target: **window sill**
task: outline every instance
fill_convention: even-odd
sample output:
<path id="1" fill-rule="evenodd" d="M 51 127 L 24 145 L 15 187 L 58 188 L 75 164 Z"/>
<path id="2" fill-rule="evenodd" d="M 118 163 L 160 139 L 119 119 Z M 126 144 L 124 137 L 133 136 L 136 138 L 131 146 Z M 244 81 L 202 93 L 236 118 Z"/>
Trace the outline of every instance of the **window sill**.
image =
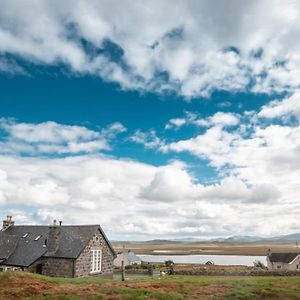
<path id="1" fill-rule="evenodd" d="M 97 274 L 101 274 L 103 272 L 101 271 L 91 271 L 90 274 L 94 274 L 92 275 Z"/>

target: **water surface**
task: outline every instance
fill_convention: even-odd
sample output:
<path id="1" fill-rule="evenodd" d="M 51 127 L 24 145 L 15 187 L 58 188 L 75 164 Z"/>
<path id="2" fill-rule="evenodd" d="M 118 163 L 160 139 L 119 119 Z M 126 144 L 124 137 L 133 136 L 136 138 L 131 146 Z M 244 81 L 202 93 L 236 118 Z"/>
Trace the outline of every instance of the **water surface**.
<path id="1" fill-rule="evenodd" d="M 253 266 L 254 261 L 258 260 L 266 265 L 266 256 L 253 256 L 231 255 L 138 255 L 142 261 L 154 263 L 162 263 L 167 260 L 171 260 L 175 263 L 179 263 L 204 264 L 209 261 L 211 261 L 217 265 L 240 265 Z"/>

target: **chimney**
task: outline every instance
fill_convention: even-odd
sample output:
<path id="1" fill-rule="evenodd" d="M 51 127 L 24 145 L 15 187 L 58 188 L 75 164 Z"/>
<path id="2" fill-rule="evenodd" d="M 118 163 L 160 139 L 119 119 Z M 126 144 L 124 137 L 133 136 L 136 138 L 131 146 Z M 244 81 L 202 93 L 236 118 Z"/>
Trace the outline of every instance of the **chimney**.
<path id="1" fill-rule="evenodd" d="M 49 228 L 48 239 L 46 243 L 47 245 L 48 252 L 54 252 L 58 249 L 59 245 L 60 233 L 60 229 L 58 225 L 56 220 L 54 220 L 53 223 L 53 225 L 50 225 Z"/>
<path id="2" fill-rule="evenodd" d="M 2 230 L 6 230 L 8 227 L 13 226 L 15 222 L 12 220 L 12 216 L 7 216 L 6 220 L 3 220 L 3 225 Z"/>

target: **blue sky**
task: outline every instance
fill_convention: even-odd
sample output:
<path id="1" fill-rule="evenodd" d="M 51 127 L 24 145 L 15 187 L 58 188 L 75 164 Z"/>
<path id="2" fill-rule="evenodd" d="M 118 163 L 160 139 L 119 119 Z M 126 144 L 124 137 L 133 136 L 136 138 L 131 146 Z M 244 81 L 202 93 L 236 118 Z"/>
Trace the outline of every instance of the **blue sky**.
<path id="1" fill-rule="evenodd" d="M 42 123 L 50 120 L 61 124 L 72 125 L 80 125 L 96 131 L 114 122 L 121 122 L 129 131 L 113 142 L 115 145 L 110 153 L 119 157 L 127 157 L 156 165 L 166 164 L 169 160 L 182 158 L 183 154 L 171 155 L 154 151 L 148 151 L 141 145 L 133 143 L 127 138 L 137 130 L 146 131 L 155 130 L 161 133 L 164 138 L 172 140 L 189 138 L 201 132 L 201 128 L 187 126 L 178 130 L 166 130 L 165 126 L 170 119 L 184 117 L 187 112 L 196 113 L 203 118 L 208 117 L 219 111 L 226 112 L 242 113 L 249 110 L 258 110 L 271 99 L 269 95 L 245 93 L 216 92 L 208 98 L 200 97 L 190 100 L 175 94 L 160 94 L 123 90 L 118 84 L 106 82 L 94 76 L 79 76 L 75 77 L 70 74 L 65 74 L 60 70 L 60 66 L 51 69 L 51 73 L 43 68 L 30 66 L 27 70 L 28 76 L 20 75 L 12 76 L 2 73 L 0 78 L 1 90 L 1 118 L 14 118 L 17 122 L 32 123 Z M 192 168 L 198 167 L 201 172 L 197 175 L 204 178 L 203 171 L 211 173 L 205 161 L 199 163 L 190 156 L 184 155 L 184 160 L 187 160 Z"/>
<path id="2" fill-rule="evenodd" d="M 298 2 L 286 2 L 254 1 L 247 3 L 231 0 L 222 8 L 210 1 L 152 1 L 147 7 L 135 1 L 114 2 L 92 1 L 78 1 L 75 6 L 68 0 L 61 6 L 58 1 L 46 1 L 39 4 L 29 1 L 22 7 L 15 1 L 3 1 L 0 6 L 0 206 L 3 216 L 13 213 L 18 223 L 50 223 L 53 218 L 61 219 L 66 223 L 100 223 L 113 239 L 138 239 L 191 237 L 204 238 L 235 235 L 273 235 L 298 232 L 299 162 L 300 113 L 299 94 L 300 63 L 297 37 L 300 30 Z M 275 221 L 273 216 L 283 213 L 283 217 Z"/>

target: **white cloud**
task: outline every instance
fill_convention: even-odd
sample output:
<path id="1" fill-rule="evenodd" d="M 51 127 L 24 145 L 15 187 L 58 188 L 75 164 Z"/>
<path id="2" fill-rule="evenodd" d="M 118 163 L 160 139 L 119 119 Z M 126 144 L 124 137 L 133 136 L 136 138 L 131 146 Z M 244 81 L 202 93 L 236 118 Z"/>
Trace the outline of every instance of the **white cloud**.
<path id="1" fill-rule="evenodd" d="M 4 130 L 7 136 L 1 142 L 1 153 L 17 153 L 22 152 L 30 154 L 46 154 L 55 153 L 60 154 L 75 153 L 88 153 L 111 149 L 108 142 L 118 134 L 127 130 L 122 124 L 118 123 L 112 124 L 98 132 L 99 131 L 94 131 L 82 126 L 70 125 L 64 125 L 53 122 L 45 122 L 36 124 L 26 123 L 18 123 L 12 120 L 6 119 L 1 119 L 0 125 L 0 129 Z"/>
<path id="2" fill-rule="evenodd" d="M 216 112 L 214 115 L 206 118 L 202 118 L 191 112 L 186 112 L 186 116 L 183 118 L 178 118 L 170 119 L 165 126 L 165 129 L 169 129 L 173 128 L 177 129 L 185 125 L 192 125 L 202 127 L 208 127 L 217 126 L 222 127 L 235 126 L 239 124 L 240 115 L 233 113 Z"/>
<path id="3" fill-rule="evenodd" d="M 158 148 L 158 147 L 163 145 L 163 141 L 156 135 L 156 131 L 155 130 L 151 130 L 148 132 L 143 132 L 140 130 L 136 130 L 134 134 L 131 136 L 129 138 L 130 141 L 138 144 L 142 144 L 145 148 L 152 149 Z"/>
<path id="4" fill-rule="evenodd" d="M 272 101 L 266 105 L 262 108 L 258 115 L 259 117 L 266 118 L 270 119 L 278 117 L 287 117 L 293 115 L 297 117 L 299 121 L 300 119 L 300 93 L 296 92 L 283 100 L 278 100 Z"/>
<path id="5" fill-rule="evenodd" d="M 235 142 L 241 137 L 235 133 L 230 133 L 222 129 L 222 127 L 216 126 L 210 128 L 203 134 L 193 138 L 170 143 L 161 146 L 160 149 L 162 152 L 166 152 L 171 151 L 180 152 L 187 151 L 201 158 L 208 158 L 213 166 L 218 167 L 222 166 L 227 163 L 227 156 L 232 150 L 231 146 Z"/>
<path id="6" fill-rule="evenodd" d="M 213 199 L 218 200 L 222 202 L 225 200 L 230 201 L 234 201 L 238 200 L 243 202 L 258 203 L 270 202 L 272 205 L 277 201 L 280 196 L 280 193 L 276 187 L 271 184 L 257 184 L 249 188 L 244 182 L 237 178 L 233 177 L 228 177 L 223 180 L 218 184 L 213 185 L 206 187 L 202 193 L 202 197 L 206 199 Z"/>
<path id="7" fill-rule="evenodd" d="M 166 166 L 159 168 L 150 184 L 142 190 L 141 196 L 150 199 L 157 201 L 175 202 L 176 201 L 188 201 L 189 199 L 193 199 L 196 195 L 194 190 L 195 188 L 190 176 L 182 165 L 174 164 Z"/>
<path id="8" fill-rule="evenodd" d="M 221 126 L 223 127 L 228 126 L 234 126 L 238 124 L 239 123 L 239 119 L 238 116 L 232 113 L 216 112 L 213 116 L 208 119 L 208 123 L 212 125 Z"/>
<path id="9" fill-rule="evenodd" d="M 165 126 L 165 129 L 170 129 L 174 127 L 177 128 L 181 127 L 187 123 L 186 119 L 184 118 L 173 118 L 172 120 L 171 118 Z"/>
<path id="10" fill-rule="evenodd" d="M 172 0 L 160 1 L 152 1 L 145 6 L 138 1 L 112 1 L 108 3 L 101 1 L 75 1 L 65 0 L 63 4 L 59 1 L 27 1 L 23 3 L 13 0 L 3 0 L 0 5 L 0 52 L 4 54 L 0 60 L 0 69 L 17 72 L 24 71 L 12 61 L 8 69 L 5 54 L 16 55 L 37 64 L 47 64 L 51 65 L 64 64 L 70 66 L 71 71 L 82 74 L 88 73 L 98 75 L 105 80 L 118 82 L 125 89 L 150 90 L 160 92 L 170 90 L 187 97 L 209 96 L 214 90 L 239 91 L 249 90 L 265 93 L 293 91 L 299 87 L 300 70 L 299 45 L 297 41 L 300 29 L 300 7 L 297 1 L 280 1 L 258 0 L 245 3 L 237 0 L 231 0 L 223 4 L 207 1 L 176 1 L 176 6 Z M 107 53 L 109 46 L 115 49 L 113 57 Z M 144 28 L 140 32 L 137 28 Z"/>
<path id="11" fill-rule="evenodd" d="M 13 152 L 0 155 L 0 201 L 1 211 L 15 216 L 17 223 L 50 223 L 53 218 L 61 219 L 66 223 L 101 223 L 105 229 L 113 238 L 140 239 L 163 237 L 198 236 L 212 236 L 232 234 L 232 230 L 238 223 L 239 216 L 247 214 L 243 211 L 250 206 L 256 206 L 263 209 L 270 203 L 275 207 L 282 198 L 282 193 L 292 185 L 291 177 L 288 183 L 258 182 L 239 173 L 223 179 L 219 184 L 205 185 L 198 183 L 195 177 L 190 173 L 187 165 L 180 161 L 173 161 L 166 165 L 156 166 L 123 159 L 118 159 L 97 154 L 83 154 L 72 157 L 72 153 L 86 153 L 91 151 L 91 143 L 96 142 L 101 135 L 112 137 L 126 129 L 119 123 L 110 125 L 99 133 L 80 126 L 70 126 L 49 122 L 38 124 L 17 123 L 10 120 L 2 119 L 1 127 L 8 134 L 7 145 L 15 141 L 18 145 Z M 267 218 L 263 210 L 255 217 L 265 225 L 252 230 L 258 233 L 273 232 L 277 228 L 274 223 L 267 226 L 263 222 Z M 222 136 L 223 129 L 217 125 L 208 130 L 206 141 L 213 141 L 214 137 Z M 37 155 L 51 151 L 58 153 L 67 143 L 68 155 L 61 157 L 54 156 L 48 157 Z M 257 138 L 268 138 L 268 143 L 276 145 L 276 139 L 270 138 L 271 132 L 261 130 L 256 132 Z M 33 144 L 39 145 L 35 149 L 35 157 L 21 156 L 25 149 Z M 294 226 L 294 219 L 290 216 L 282 230 L 286 230 Z M 292 205 L 294 210 L 298 209 L 297 205 L 285 200 L 286 205 Z M 288 138 L 288 133 L 283 130 L 281 139 Z M 241 235 L 246 229 L 246 225 L 239 228 Z M 74 143 L 75 150 L 71 151 L 71 143 Z M 229 154 L 225 152 L 224 157 L 228 160 Z M 209 150 L 205 150 L 205 155 L 209 157 Z M 219 227 L 220 222 L 227 225 Z M 160 147 L 160 141 L 154 147 Z M 81 144 L 90 149 L 81 148 Z M 51 148 L 42 150 L 42 146 Z M 85 141 L 85 139 L 97 139 L 90 141 Z M 212 144 L 207 149 L 213 149 Z M 220 155 L 217 150 L 215 156 Z M 294 185 L 299 184 L 294 180 Z"/>
<path id="12" fill-rule="evenodd" d="M 203 160 L 207 160 L 223 179 L 219 183 L 202 187 L 197 184 L 196 195 L 207 201 L 219 201 L 223 203 L 232 202 L 237 200 L 242 203 L 248 203 L 249 207 L 259 204 L 255 209 L 264 210 L 264 218 L 253 216 L 260 219 L 258 228 L 263 224 L 266 229 L 252 228 L 268 234 L 276 234 L 276 229 L 280 231 L 280 225 L 295 231 L 294 223 L 297 216 L 290 209 L 300 210 L 297 200 L 300 194 L 298 179 L 300 175 L 300 143 L 300 135 L 298 93 L 281 100 L 273 101 L 263 107 L 259 113 L 246 112 L 234 129 L 220 126 L 217 121 L 203 133 L 187 139 L 170 142 L 166 140 L 159 150 L 163 152 L 174 152 L 178 153 L 187 152 Z M 284 221 L 267 225 L 268 217 L 285 214 Z M 275 118 L 287 121 L 292 115 L 298 119 L 292 122 L 278 122 Z M 252 223 L 247 217 L 247 224 Z M 208 119 L 198 119 L 202 122 Z M 193 117 L 192 121 L 199 120 Z M 240 210 L 243 205 L 239 204 Z"/>
<path id="13" fill-rule="evenodd" d="M 123 133 L 127 131 L 127 129 L 124 125 L 119 122 L 116 122 L 109 125 L 101 131 L 102 136 L 107 137 L 105 138 L 111 139 L 115 138 L 118 134 Z"/>
<path id="14" fill-rule="evenodd" d="M 226 180 L 219 185 L 205 186 L 195 183 L 193 176 L 188 172 L 185 165 L 179 162 L 174 162 L 168 165 L 158 167 L 127 160 L 121 160 L 95 155 L 80 156 L 63 158 L 36 158 L 9 156 L 0 156 L 0 203 L 3 214 L 12 213 L 18 223 L 50 223 L 55 218 L 63 220 L 64 224 L 77 224 L 100 223 L 111 238 L 127 239 L 149 239 L 157 237 L 204 236 L 214 236 L 232 234 L 233 230 L 237 233 L 244 233 L 246 224 L 235 227 L 243 216 L 247 218 L 247 226 L 266 220 L 273 219 L 274 215 L 268 217 L 263 209 L 269 206 L 265 201 L 270 201 L 274 197 L 251 198 L 257 194 L 256 187 L 261 192 L 260 186 L 247 187 L 238 180 L 233 178 Z M 274 229 L 276 224 L 271 222 L 268 226 L 254 227 L 253 232 L 265 233 Z M 294 219 L 289 216 L 288 221 L 280 230 L 285 230 L 294 224 Z M 255 207 L 255 219 L 251 215 Z"/>

